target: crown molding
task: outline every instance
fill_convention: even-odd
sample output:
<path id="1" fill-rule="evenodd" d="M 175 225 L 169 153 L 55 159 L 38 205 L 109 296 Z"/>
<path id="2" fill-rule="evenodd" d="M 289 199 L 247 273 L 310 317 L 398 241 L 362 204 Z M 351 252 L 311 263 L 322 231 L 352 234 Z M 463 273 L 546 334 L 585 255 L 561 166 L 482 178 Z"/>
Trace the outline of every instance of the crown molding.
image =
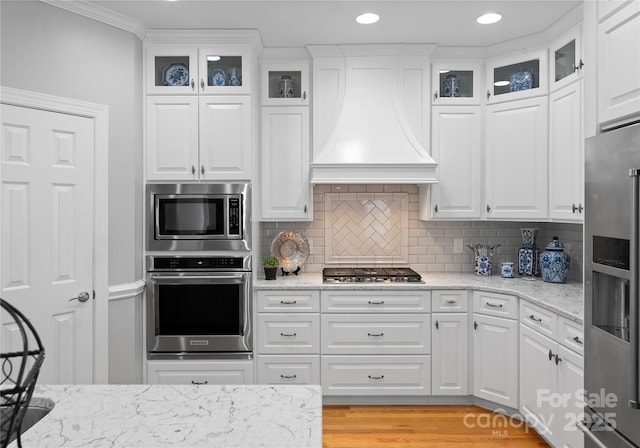
<path id="1" fill-rule="evenodd" d="M 147 33 L 147 28 L 145 24 L 128 16 L 124 15 L 87 1 L 71 0 L 39 0 L 42 2 L 103 23 L 135 34 L 140 40 L 144 40 Z"/>

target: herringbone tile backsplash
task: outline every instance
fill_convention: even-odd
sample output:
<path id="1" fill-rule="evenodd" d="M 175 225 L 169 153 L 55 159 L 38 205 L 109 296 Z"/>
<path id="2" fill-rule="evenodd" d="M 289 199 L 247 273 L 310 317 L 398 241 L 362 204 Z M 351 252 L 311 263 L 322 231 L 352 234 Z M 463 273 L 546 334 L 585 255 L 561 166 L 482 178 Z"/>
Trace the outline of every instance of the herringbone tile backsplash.
<path id="1" fill-rule="evenodd" d="M 261 222 L 258 242 L 262 256 L 269 254 L 272 240 L 279 232 L 289 230 L 301 233 L 309 240 L 310 256 L 302 268 L 302 272 L 321 272 L 326 265 L 407 265 L 420 272 L 474 272 L 474 262 L 472 253 L 465 245 L 480 243 L 500 246 L 493 258 L 494 265 L 498 266 L 503 261 L 517 262 L 517 251 L 522 245 L 520 227 L 539 227 L 537 247 L 542 251 L 553 236 L 558 236 L 572 259 L 568 278 L 582 282 L 583 254 L 583 232 L 581 224 L 515 222 L 497 221 L 422 221 L 418 219 L 419 202 L 417 185 L 315 185 L 314 190 L 314 220 L 310 222 Z M 463 241 L 463 253 L 454 253 L 454 239 Z"/>

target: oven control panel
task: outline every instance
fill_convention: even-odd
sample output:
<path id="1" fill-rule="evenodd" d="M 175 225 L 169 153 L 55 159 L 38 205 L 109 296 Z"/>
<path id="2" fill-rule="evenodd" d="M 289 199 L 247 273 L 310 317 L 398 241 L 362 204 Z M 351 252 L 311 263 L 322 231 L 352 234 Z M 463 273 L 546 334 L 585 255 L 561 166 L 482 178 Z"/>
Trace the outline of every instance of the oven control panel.
<path id="1" fill-rule="evenodd" d="M 159 257 L 155 256 L 149 258 L 147 266 L 149 271 L 180 270 L 220 270 L 224 271 L 237 270 L 245 270 L 247 265 L 247 257 L 185 257 L 179 256 Z"/>

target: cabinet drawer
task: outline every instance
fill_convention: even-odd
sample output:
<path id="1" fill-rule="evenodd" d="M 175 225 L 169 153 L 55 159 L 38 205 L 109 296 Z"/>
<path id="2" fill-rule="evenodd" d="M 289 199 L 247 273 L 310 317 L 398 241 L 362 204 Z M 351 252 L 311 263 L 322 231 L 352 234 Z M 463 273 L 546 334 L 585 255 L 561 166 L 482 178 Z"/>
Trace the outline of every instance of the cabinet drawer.
<path id="1" fill-rule="evenodd" d="M 259 314 L 258 317 L 256 336 L 258 353 L 265 354 L 315 354 L 319 353 L 319 316 L 315 314 Z"/>
<path id="2" fill-rule="evenodd" d="M 469 309 L 469 290 L 436 290 L 431 292 L 432 296 L 431 303 L 431 312 L 454 312 L 458 311 L 465 312 Z"/>
<path id="3" fill-rule="evenodd" d="M 568 319 L 559 315 L 558 320 L 558 342 L 580 354 L 583 354 L 584 348 L 584 330 L 582 324 Z"/>
<path id="4" fill-rule="evenodd" d="M 321 374 L 323 395 L 430 395 L 430 381 L 431 361 L 430 356 L 323 356 Z"/>
<path id="5" fill-rule="evenodd" d="M 557 315 L 551 311 L 545 309 L 523 300 L 520 306 L 520 322 L 533 328 L 543 334 L 555 340 L 557 336 Z"/>
<path id="6" fill-rule="evenodd" d="M 257 384 L 320 384 L 320 359 L 319 355 L 300 355 L 286 356 L 260 355 L 257 359 Z"/>
<path id="7" fill-rule="evenodd" d="M 430 291 L 399 291 L 349 291 L 345 292 L 323 291 L 321 295 L 321 308 L 323 312 L 332 313 L 346 313 L 350 312 L 365 313 L 427 313 L 431 310 L 430 300 L 431 298 Z"/>
<path id="8" fill-rule="evenodd" d="M 147 383 L 152 384 L 175 385 L 180 384 L 213 384 L 217 385 L 238 384 L 253 384 L 253 361 L 198 361 L 183 360 L 179 361 L 147 361 Z"/>
<path id="9" fill-rule="evenodd" d="M 514 296 L 489 292 L 477 291 L 473 291 L 473 300 L 474 312 L 489 315 L 513 319 L 517 319 L 518 315 L 518 298 Z"/>
<path id="10" fill-rule="evenodd" d="M 431 340 L 431 315 L 425 314 L 415 314 L 411 315 L 398 314 L 394 315 L 322 315 L 322 354 L 430 354 Z"/>
<path id="11" fill-rule="evenodd" d="M 259 290 L 257 293 L 257 312 L 276 312 L 280 313 L 293 312 L 319 312 L 320 306 L 319 291 L 315 290 Z"/>

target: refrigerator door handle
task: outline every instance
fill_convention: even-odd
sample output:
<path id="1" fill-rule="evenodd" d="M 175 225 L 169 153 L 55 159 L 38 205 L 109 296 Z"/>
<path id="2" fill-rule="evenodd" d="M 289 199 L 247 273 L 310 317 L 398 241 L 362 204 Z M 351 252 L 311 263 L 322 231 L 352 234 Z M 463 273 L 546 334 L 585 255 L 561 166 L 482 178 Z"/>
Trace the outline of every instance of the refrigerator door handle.
<path id="1" fill-rule="evenodd" d="M 640 354 L 639 356 L 640 349 L 639 345 L 640 331 L 640 264 L 640 168 L 629 169 L 629 175 L 632 179 L 632 208 L 631 212 L 632 224 L 631 230 L 632 252 L 632 264 L 630 298 L 633 304 L 634 316 L 632 320 L 632 324 L 630 337 L 632 357 L 631 361 L 632 369 L 631 376 L 632 380 L 631 391 L 631 396 L 629 402 L 629 407 L 636 409 L 640 409 Z"/>
<path id="2" fill-rule="evenodd" d="M 589 426 L 587 426 L 588 424 L 584 421 L 578 421 L 577 420 L 576 425 L 579 430 L 584 433 L 586 437 L 590 439 L 598 448 L 609 448 L 604 444 L 598 439 L 596 437 L 591 431 Z"/>

